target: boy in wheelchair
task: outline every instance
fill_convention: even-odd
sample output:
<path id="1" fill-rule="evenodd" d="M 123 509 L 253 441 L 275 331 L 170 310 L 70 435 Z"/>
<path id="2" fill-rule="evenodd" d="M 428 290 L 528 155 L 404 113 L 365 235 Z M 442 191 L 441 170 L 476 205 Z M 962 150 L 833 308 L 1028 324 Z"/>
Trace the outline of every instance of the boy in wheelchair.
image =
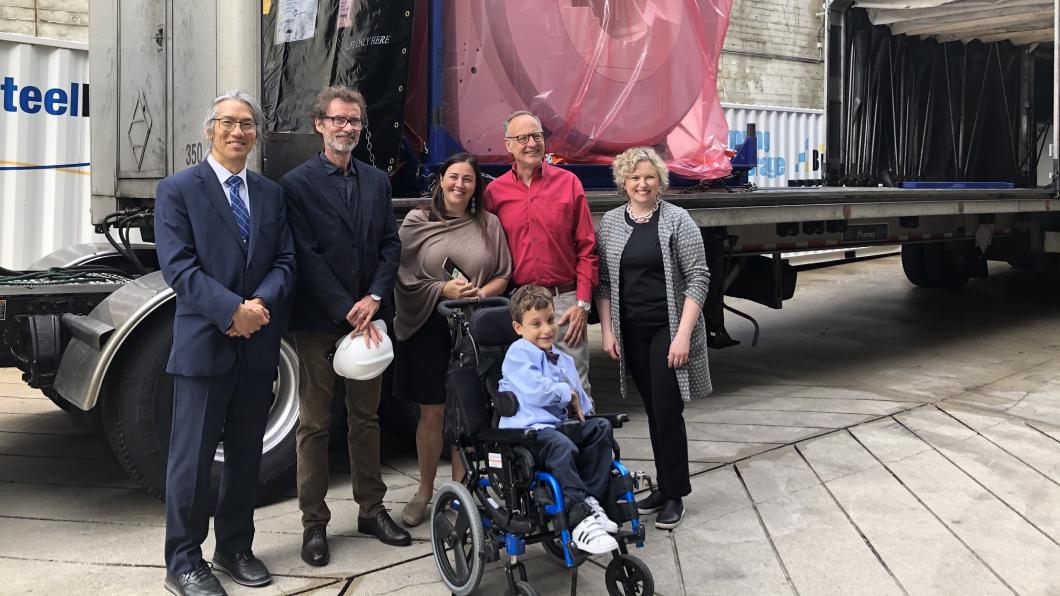
<path id="1" fill-rule="evenodd" d="M 440 577 L 455 596 L 466 596 L 476 591 L 487 563 L 500 560 L 502 549 L 506 554 L 505 573 L 509 596 L 536 596 L 521 559 L 528 544 L 540 544 L 549 558 L 571 571 L 571 594 L 576 593 L 578 567 L 590 554 L 612 553 L 604 573 L 608 594 L 652 596 L 655 582 L 645 563 L 628 552 L 628 544 L 644 547 L 644 527 L 637 514 L 634 493 L 639 481 L 620 461 L 620 449 L 611 431 L 629 421 L 626 414 L 592 415 L 593 403 L 581 386 L 572 359 L 551 349 L 557 330 L 551 295 L 543 288 L 528 286 L 515 291 L 510 302 L 501 297 L 441 302 L 437 309 L 448 322 L 453 341 L 447 378 L 446 438 L 453 443 L 464 470 L 463 479 L 443 484 L 435 493 L 430 515 L 432 550 Z"/>
<path id="2" fill-rule="evenodd" d="M 553 350 L 558 330 L 551 294 L 544 288 L 528 284 L 513 292 L 510 305 L 513 327 L 520 338 L 509 347 L 503 362 L 499 390 L 513 393 L 518 401 L 518 409 L 513 416 L 501 416 L 498 427 L 504 428 L 534 429 L 537 433 L 531 448 L 537 460 L 560 482 L 573 541 L 579 550 L 592 554 L 606 553 L 619 548 L 612 534 L 618 533 L 619 526 L 608 517 L 598 499 L 606 499 L 611 469 L 613 436 L 610 422 L 602 418 L 584 418 L 594 410 L 592 401 L 582 388 L 573 359 L 569 355 Z M 581 425 L 571 432 L 571 425 L 567 423 L 567 433 L 557 429 L 558 424 L 575 417 Z"/>

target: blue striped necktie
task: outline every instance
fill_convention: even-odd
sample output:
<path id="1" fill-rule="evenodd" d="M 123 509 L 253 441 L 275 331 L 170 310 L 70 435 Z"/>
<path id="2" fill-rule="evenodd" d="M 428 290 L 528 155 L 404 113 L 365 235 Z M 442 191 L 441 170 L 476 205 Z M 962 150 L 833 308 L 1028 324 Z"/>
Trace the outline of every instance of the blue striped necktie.
<path id="1" fill-rule="evenodd" d="M 239 191 L 242 180 L 239 176 L 233 175 L 225 182 L 229 188 L 229 196 L 230 204 L 244 244 L 248 243 L 250 232 L 250 215 L 240 196 Z"/>

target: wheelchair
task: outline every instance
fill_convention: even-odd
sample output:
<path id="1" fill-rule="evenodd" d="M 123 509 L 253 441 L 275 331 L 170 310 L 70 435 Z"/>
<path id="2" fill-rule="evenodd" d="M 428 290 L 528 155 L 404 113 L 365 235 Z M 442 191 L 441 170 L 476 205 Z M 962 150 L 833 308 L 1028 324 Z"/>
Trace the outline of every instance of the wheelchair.
<path id="1" fill-rule="evenodd" d="M 526 570 L 520 559 L 528 545 L 540 544 L 549 558 L 571 572 L 571 594 L 577 590 L 577 569 L 590 555 L 578 552 L 572 540 L 562 491 L 556 478 L 536 464 L 531 448 L 536 435 L 533 429 L 498 429 L 498 418 L 515 414 L 519 406 L 513 394 L 497 391 L 505 349 L 516 339 L 506 298 L 487 298 L 477 301 L 443 301 L 437 309 L 448 321 L 453 340 L 447 379 L 446 440 L 454 445 L 465 470 L 462 482 L 447 482 L 435 494 L 429 518 L 432 550 L 440 577 L 454 595 L 471 595 L 479 585 L 486 564 L 499 561 L 503 555 L 508 596 L 538 594 L 528 582 Z M 632 475 L 620 461 L 620 449 L 615 441 L 608 493 L 601 502 L 610 519 L 619 524 L 618 546 L 604 572 L 609 595 L 653 595 L 654 579 L 644 561 L 629 553 L 628 545 L 644 546 L 645 530 L 638 517 L 634 493 L 643 475 Z M 557 429 L 569 435 L 580 432 L 581 424 L 576 420 L 562 423 Z M 617 429 L 629 420 L 626 414 L 601 415 Z"/>

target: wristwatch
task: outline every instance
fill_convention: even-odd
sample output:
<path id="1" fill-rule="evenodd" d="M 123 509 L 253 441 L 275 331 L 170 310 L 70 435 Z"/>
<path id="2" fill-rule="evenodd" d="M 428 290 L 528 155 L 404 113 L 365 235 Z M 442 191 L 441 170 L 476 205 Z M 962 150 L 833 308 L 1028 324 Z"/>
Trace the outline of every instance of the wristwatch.
<path id="1" fill-rule="evenodd" d="M 589 301 L 581 300 L 577 300 L 576 305 L 580 308 L 587 313 L 591 310 L 591 304 Z"/>
<path id="2" fill-rule="evenodd" d="M 370 294 L 370 296 L 374 301 L 379 302 L 381 301 L 381 296 L 374 294 Z"/>

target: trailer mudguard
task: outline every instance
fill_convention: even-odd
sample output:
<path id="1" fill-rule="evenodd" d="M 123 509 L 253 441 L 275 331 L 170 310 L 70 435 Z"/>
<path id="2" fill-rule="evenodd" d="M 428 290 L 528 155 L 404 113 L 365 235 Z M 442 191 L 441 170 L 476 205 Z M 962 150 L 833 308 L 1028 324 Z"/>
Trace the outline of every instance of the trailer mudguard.
<path id="1" fill-rule="evenodd" d="M 87 316 L 115 330 L 100 349 L 76 336 L 72 337 L 61 359 L 54 386 L 62 397 L 82 410 L 89 411 L 96 405 L 104 378 L 125 340 L 130 336 L 137 326 L 159 308 L 176 297 L 174 291 L 165 284 L 161 272 L 154 272 L 131 281 L 109 296 Z"/>

